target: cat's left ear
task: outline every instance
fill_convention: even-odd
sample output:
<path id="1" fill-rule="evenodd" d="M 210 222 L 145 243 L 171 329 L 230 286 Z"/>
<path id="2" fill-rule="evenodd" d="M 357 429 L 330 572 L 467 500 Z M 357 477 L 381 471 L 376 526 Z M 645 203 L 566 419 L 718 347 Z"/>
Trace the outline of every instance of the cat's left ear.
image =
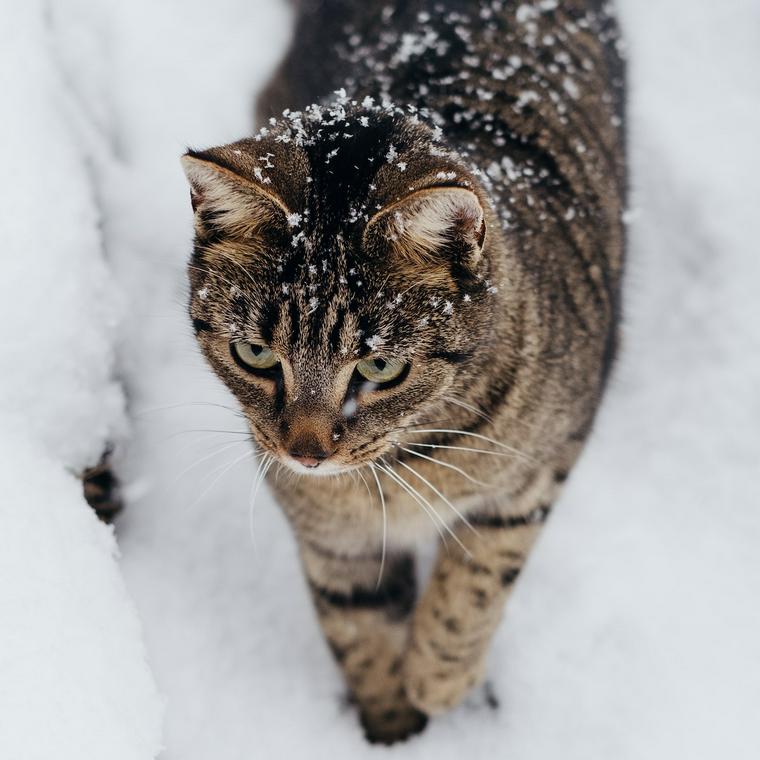
<path id="1" fill-rule="evenodd" d="M 234 235 L 249 235 L 265 225 L 284 221 L 289 212 L 280 199 L 257 183 L 210 157 L 189 152 L 181 158 L 182 166 L 190 185 L 191 201 L 196 217 L 196 228 L 201 236 L 209 219 L 213 219 L 214 226 Z"/>
<path id="2" fill-rule="evenodd" d="M 434 187 L 414 192 L 378 212 L 370 221 L 365 231 L 365 243 L 387 242 L 400 259 L 422 273 L 432 273 L 438 268 L 454 263 L 473 274 L 483 254 L 486 234 L 485 215 L 479 198 L 472 190 L 459 187 Z"/>

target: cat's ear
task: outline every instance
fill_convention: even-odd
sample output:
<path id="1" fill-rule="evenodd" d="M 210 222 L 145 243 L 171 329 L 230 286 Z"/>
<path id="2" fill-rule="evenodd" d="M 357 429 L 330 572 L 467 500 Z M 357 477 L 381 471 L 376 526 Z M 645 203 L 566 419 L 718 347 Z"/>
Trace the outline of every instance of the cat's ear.
<path id="1" fill-rule="evenodd" d="M 188 152 L 181 159 L 183 168 L 190 185 L 191 202 L 196 219 L 196 229 L 201 236 L 212 227 L 234 236 L 250 236 L 266 225 L 284 223 L 289 212 L 280 199 L 254 181 L 243 176 L 229 167 L 215 161 L 209 157 Z"/>
<path id="2" fill-rule="evenodd" d="M 438 269 L 454 263 L 473 274 L 483 254 L 486 230 L 484 210 L 478 197 L 473 191 L 459 187 L 442 187 L 420 190 L 381 210 L 370 221 L 365 232 L 365 240 L 375 242 L 386 240 L 398 256 L 420 274 L 432 274 Z"/>

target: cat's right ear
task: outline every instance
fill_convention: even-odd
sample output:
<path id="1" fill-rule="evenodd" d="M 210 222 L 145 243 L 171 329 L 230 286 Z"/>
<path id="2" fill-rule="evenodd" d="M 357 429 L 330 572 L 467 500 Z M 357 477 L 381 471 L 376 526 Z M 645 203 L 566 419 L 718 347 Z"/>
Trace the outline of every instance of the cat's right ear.
<path id="1" fill-rule="evenodd" d="M 221 232 L 236 237 L 250 237 L 267 225 L 284 224 L 289 212 L 281 200 L 258 184 L 208 156 L 190 151 L 181 158 L 182 166 L 189 183 L 192 208 L 195 214 L 196 230 L 201 238 L 210 231 Z"/>

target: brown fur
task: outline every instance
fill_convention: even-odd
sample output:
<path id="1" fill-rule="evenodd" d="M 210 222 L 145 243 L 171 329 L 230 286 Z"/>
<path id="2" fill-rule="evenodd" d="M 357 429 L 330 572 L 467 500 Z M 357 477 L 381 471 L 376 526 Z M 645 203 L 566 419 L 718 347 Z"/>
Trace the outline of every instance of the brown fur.
<path id="1" fill-rule="evenodd" d="M 391 743 L 422 729 L 427 717 L 455 706 L 482 677 L 487 647 L 520 569 L 591 427 L 615 350 L 624 239 L 621 218 L 625 200 L 622 74 L 615 23 L 597 2 L 544 3 L 541 8 L 509 2 L 447 2 L 444 14 L 422 0 L 401 4 L 389 16 L 383 3 L 341 1 L 329 6 L 304 2 L 292 51 L 260 102 L 260 114 L 301 107 L 274 120 L 252 138 L 185 157 L 196 213 L 196 248 L 190 268 L 192 316 L 201 346 L 213 368 L 239 399 L 268 468 L 270 462 L 285 462 L 300 475 L 269 480 L 294 529 L 325 636 L 343 669 L 369 739 Z M 366 356 L 403 359 L 410 367 L 400 383 L 377 390 L 356 383 L 355 362 Z M 280 368 L 268 375 L 252 375 L 231 358 L 230 342 L 264 343 L 281 359 Z M 438 530 L 443 545 L 428 586 L 415 604 L 413 546 Z M 324 461 L 312 474 L 338 467 L 362 476 L 310 477 L 292 459 L 293 452 Z M 321 108 L 305 107 L 344 83 L 347 89 Z"/>

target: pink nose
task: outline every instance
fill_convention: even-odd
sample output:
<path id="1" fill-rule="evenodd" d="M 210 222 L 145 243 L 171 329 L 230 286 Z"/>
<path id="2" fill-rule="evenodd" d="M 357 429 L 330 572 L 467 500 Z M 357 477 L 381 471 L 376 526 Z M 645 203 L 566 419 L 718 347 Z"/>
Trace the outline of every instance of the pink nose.
<path id="1" fill-rule="evenodd" d="M 320 457 L 318 458 L 313 456 L 301 454 L 293 452 L 289 452 L 291 457 L 302 465 L 308 468 L 315 468 L 327 457 Z"/>

